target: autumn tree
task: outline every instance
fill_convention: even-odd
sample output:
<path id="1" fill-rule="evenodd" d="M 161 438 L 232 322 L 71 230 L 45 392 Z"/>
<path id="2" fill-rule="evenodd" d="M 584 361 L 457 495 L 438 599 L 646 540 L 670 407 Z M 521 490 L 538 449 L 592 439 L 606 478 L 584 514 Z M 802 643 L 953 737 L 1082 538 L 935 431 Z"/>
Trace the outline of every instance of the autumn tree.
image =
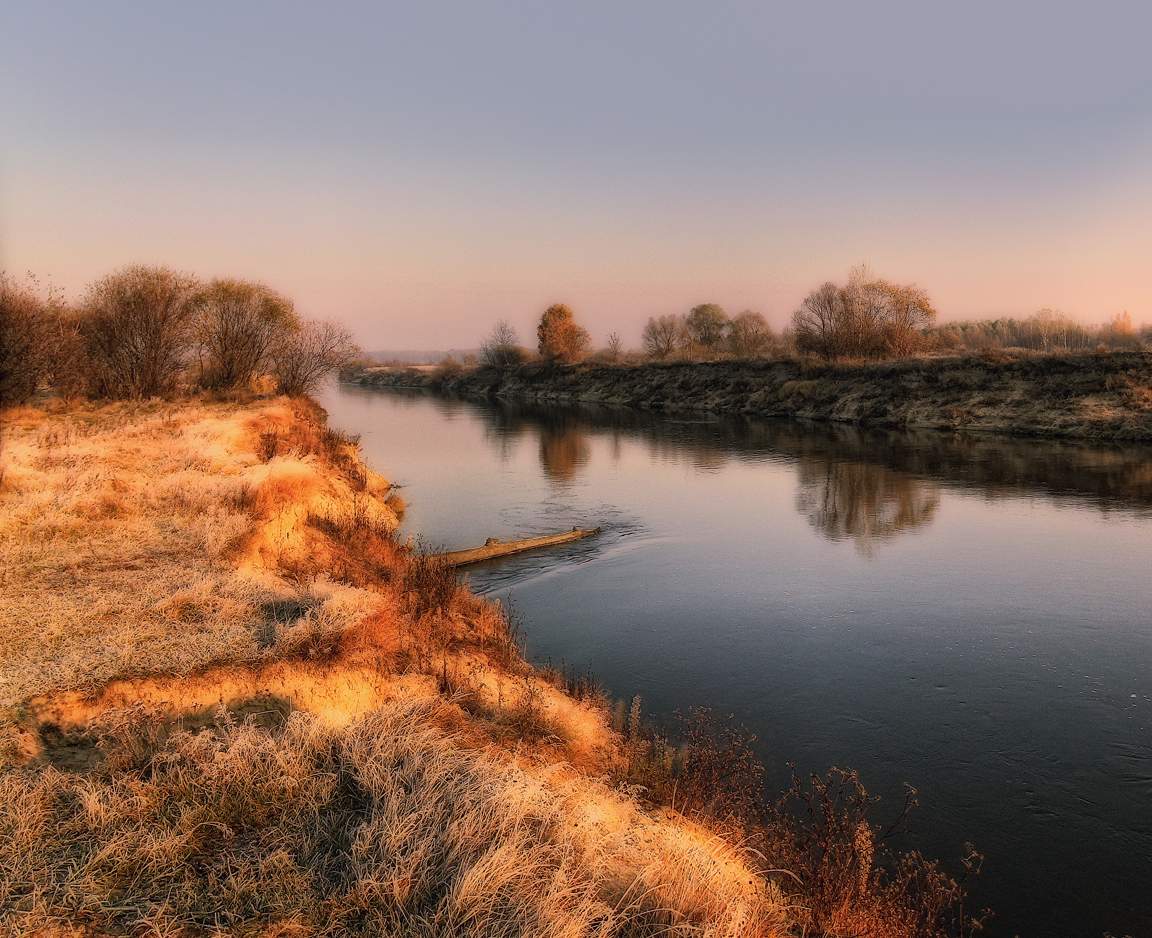
<path id="1" fill-rule="evenodd" d="M 808 295 L 793 316 L 793 327 L 797 348 L 803 352 L 811 352 L 826 358 L 859 357 L 908 356 L 922 349 L 925 342 L 925 331 L 935 320 L 936 312 L 926 292 L 915 285 L 902 285 L 873 277 L 865 267 L 853 271 L 847 284 L 842 287 L 828 281 Z"/>
<path id="2" fill-rule="evenodd" d="M 1101 339 L 1114 347 L 1134 347 L 1139 344 L 1139 337 L 1131 316 L 1127 310 L 1115 315 L 1115 316 L 1101 328 Z"/>
<path id="3" fill-rule="evenodd" d="M 706 352 L 714 352 L 720 349 L 726 337 L 730 319 L 722 307 L 713 303 L 705 303 L 693 307 L 685 319 L 684 326 L 688 341 L 697 348 Z"/>
<path id="4" fill-rule="evenodd" d="M 544 311 L 538 326 L 538 348 L 540 355 L 546 359 L 565 362 L 573 362 L 579 360 L 586 353 L 589 343 L 588 333 L 576 323 L 571 309 L 566 304 L 554 304 Z"/>
<path id="5" fill-rule="evenodd" d="M 762 314 L 751 310 L 746 310 L 732 319 L 728 331 L 728 343 L 733 356 L 747 358 L 761 357 L 767 354 L 775 341 L 774 333 Z"/>
<path id="6" fill-rule="evenodd" d="M 200 380 L 205 387 L 220 389 L 244 387 L 269 367 L 271 356 L 277 345 L 302 327 L 290 300 L 261 284 L 242 280 L 218 279 L 209 284 L 197 297 L 196 336 L 201 369 Z"/>
<path id="7" fill-rule="evenodd" d="M 197 283 L 193 278 L 164 267 L 130 266 L 113 273 L 94 284 L 85 297 L 76 326 L 85 362 L 88 391 L 96 397 L 143 398 L 169 393 L 178 385 L 189 359 L 196 313 Z"/>

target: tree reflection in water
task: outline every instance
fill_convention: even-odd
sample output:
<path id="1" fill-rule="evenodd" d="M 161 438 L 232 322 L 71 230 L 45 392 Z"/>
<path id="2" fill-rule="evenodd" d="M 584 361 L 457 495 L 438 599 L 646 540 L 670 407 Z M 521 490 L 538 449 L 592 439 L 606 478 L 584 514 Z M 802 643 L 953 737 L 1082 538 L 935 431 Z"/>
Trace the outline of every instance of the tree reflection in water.
<path id="1" fill-rule="evenodd" d="M 540 447 L 540 464 L 545 475 L 555 483 L 568 483 L 574 479 L 579 469 L 587 463 L 590 455 L 590 448 L 586 435 L 576 420 L 550 422 L 539 427 Z"/>
<path id="2" fill-rule="evenodd" d="M 1124 511 L 1148 518 L 1152 513 L 1152 448 L 1145 446 L 1094 446 L 1090 444 L 953 435 L 928 431 L 901 431 L 742 418 L 681 417 L 605 407 L 481 401 L 440 405 L 451 418 L 462 405 L 484 419 L 487 439 L 504 461 L 510 458 L 518 442 L 538 438 L 540 469 L 552 483 L 571 484 L 591 458 L 594 438 L 608 438 L 610 459 L 620 461 L 622 445 L 632 439 L 643 443 L 651 460 L 686 464 L 701 473 L 714 473 L 730 462 L 771 460 L 795 465 L 799 489 L 796 506 L 816 530 L 832 540 L 852 539 L 862 553 L 869 556 L 878 544 L 932 523 L 944 488 L 956 488 L 994 498 L 1040 494 L 1059 500 L 1072 498 L 1105 511 Z"/>
<path id="3" fill-rule="evenodd" d="M 932 521 L 940 501 L 939 487 L 935 484 L 870 463 L 814 459 L 808 458 L 797 461 L 798 494 L 796 507 L 820 533 L 832 540 L 852 539 L 861 555 L 872 556 L 877 544 L 926 525 Z"/>

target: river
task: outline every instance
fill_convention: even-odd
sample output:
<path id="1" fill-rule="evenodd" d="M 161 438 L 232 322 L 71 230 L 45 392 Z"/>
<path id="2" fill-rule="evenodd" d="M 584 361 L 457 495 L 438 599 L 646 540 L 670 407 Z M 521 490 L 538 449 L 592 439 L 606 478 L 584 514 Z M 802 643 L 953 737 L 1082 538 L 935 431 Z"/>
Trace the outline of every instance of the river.
<path id="1" fill-rule="evenodd" d="M 618 699 L 640 694 L 645 711 L 658 721 L 697 704 L 733 714 L 755 733 L 773 783 L 783 785 L 791 762 L 804 772 L 845 765 L 859 770 L 883 818 L 896 813 L 905 781 L 918 788 L 920 804 L 904 841 L 956 869 L 966 841 L 987 857 L 973 899 L 996 910 L 990 935 L 1152 935 L 1152 449 L 974 438 L 707 417 L 678 418 L 632 411 L 468 402 L 341 386 L 322 395 L 333 426 L 360 435 L 369 464 L 404 487 L 406 531 L 434 547 L 457 548 L 503 538 L 602 524 L 605 533 L 594 539 L 472 568 L 472 586 L 509 602 L 523 630 L 530 658 L 591 672 Z"/>

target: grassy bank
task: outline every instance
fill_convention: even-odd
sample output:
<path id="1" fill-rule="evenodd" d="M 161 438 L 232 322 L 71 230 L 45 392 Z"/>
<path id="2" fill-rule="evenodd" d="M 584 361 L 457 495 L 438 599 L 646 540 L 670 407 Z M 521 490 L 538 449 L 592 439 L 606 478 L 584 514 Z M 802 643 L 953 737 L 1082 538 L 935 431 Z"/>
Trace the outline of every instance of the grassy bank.
<path id="1" fill-rule="evenodd" d="M 908 857 L 887 868 L 864 802 L 821 802 L 830 791 L 858 792 L 851 776 L 797 794 L 820 824 L 801 823 L 800 815 L 742 812 L 758 777 L 735 738 L 697 728 L 678 749 L 643 732 L 638 709 L 621 720 L 595 688 L 531 668 L 521 657 L 501 607 L 472 595 L 442 563 L 420 556 L 395 535 L 401 507 L 388 482 L 363 465 L 355 442 L 329 430 L 313 404 L 281 398 L 244 402 L 152 402 L 24 408 L 2 412 L 0 513 L 0 932 L 16 935 L 800 935 L 936 936 L 957 930 L 957 891 L 935 868 Z"/>
<path id="2" fill-rule="evenodd" d="M 369 387 L 423 387 L 468 397 L 488 396 L 544 402 L 580 402 L 633 406 L 659 410 L 746 414 L 891 427 L 994 433 L 1006 435 L 1107 440 L 1152 440 L 1152 352 L 1110 352 L 1052 356 L 1033 354 L 912 359 L 906 361 L 828 365 L 796 360 L 740 361 L 622 365 L 523 365 L 515 368 L 441 372 L 369 368 L 349 372 L 346 380 Z"/>

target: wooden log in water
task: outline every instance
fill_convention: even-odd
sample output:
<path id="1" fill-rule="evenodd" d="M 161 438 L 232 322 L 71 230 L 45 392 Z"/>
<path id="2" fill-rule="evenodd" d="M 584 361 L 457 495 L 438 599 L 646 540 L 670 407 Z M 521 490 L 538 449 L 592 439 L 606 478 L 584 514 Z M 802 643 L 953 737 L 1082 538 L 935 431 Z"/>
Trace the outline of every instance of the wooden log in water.
<path id="1" fill-rule="evenodd" d="M 461 566 L 539 548 L 554 546 L 571 542 L 596 535 L 601 531 L 600 527 L 588 529 L 573 528 L 569 531 L 551 535 L 505 541 L 494 538 L 490 538 L 480 547 L 442 553 L 438 555 L 451 566 Z"/>

